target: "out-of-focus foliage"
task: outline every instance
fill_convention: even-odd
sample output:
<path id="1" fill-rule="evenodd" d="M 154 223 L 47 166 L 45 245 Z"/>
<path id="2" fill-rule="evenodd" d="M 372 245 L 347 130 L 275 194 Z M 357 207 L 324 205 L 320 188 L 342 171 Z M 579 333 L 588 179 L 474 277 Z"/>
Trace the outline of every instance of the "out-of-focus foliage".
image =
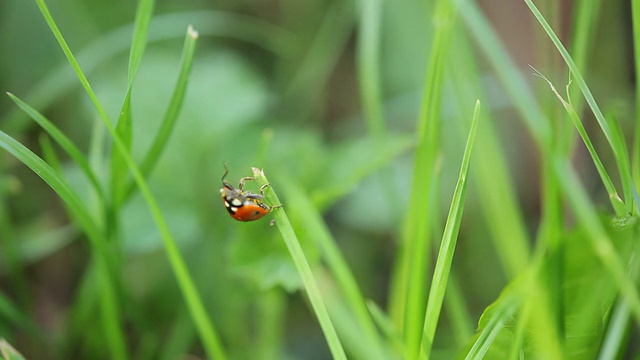
<path id="1" fill-rule="evenodd" d="M 432 1 L 202 1 L 156 2 L 145 52 L 132 91 L 132 158 L 140 163 L 151 145 L 176 84 L 184 35 L 190 23 L 200 35 L 181 112 L 156 167 L 146 178 L 229 359 L 326 359 L 330 354 L 291 257 L 270 215 L 259 221 L 240 224 L 227 215 L 219 195 L 224 162 L 234 185 L 255 166 L 265 170 L 293 225 L 350 358 L 369 358 L 374 349 L 381 358 L 402 358 L 403 323 L 390 312 L 374 316 L 376 337 L 361 330 L 358 317 L 339 294 L 344 289 L 314 231 L 306 228 L 304 202 L 322 217 L 370 308 L 387 309 L 396 290 L 405 221 L 411 200 L 419 200 L 430 213 L 429 248 L 435 249 L 425 261 L 429 281 L 458 173 L 475 101 L 480 98 L 483 108 L 471 166 L 469 189 L 450 280 L 431 353 L 433 358 L 482 353 L 491 359 L 517 354 L 543 358 L 556 346 L 569 358 L 594 358 L 608 344 L 623 353 L 634 338 L 611 339 L 613 333 L 626 333 L 631 315 L 623 313 L 619 324 L 610 317 L 625 301 L 616 302 L 620 285 L 588 238 L 588 229 L 576 213 L 554 172 L 551 159 L 571 160 L 602 219 L 612 213 L 607 195 L 587 153 L 548 87 L 530 74 L 531 63 L 560 88 L 567 78 L 565 67 L 523 2 L 455 2 L 451 25 L 438 22 Z M 40 178 L 4 150 L 0 154 L 0 356 L 9 359 L 30 358 L 72 359 L 109 358 L 108 331 L 100 307 L 103 290 L 95 249 L 70 209 Z M 203 358 L 206 353 L 165 252 L 162 234 L 137 190 L 111 217 L 79 165 L 56 146 L 48 149 L 44 131 L 7 96 L 0 96 L 0 129 L 54 166 L 57 155 L 62 176 L 106 236 L 119 319 L 128 357 L 139 359 Z M 113 141 L 67 62 L 33 0 L 4 0 L 0 5 L 0 90 L 14 94 L 49 119 L 85 153 L 101 185 L 108 189 Z M 636 148 L 630 25 L 625 5 L 603 6 L 600 13 L 589 15 L 584 8 L 597 8 L 597 1 L 583 0 L 567 5 L 551 4 L 541 10 L 557 32 L 571 47 L 573 57 L 582 48 L 580 69 L 600 106 L 617 121 L 629 149 Z M 77 1 L 48 1 L 51 13 L 111 120 L 117 120 L 127 89 L 127 66 L 137 2 Z M 435 75 L 442 76 L 432 199 L 414 198 L 415 146 L 421 144 L 417 125 L 425 100 L 425 86 Z M 371 34 L 379 47 L 376 60 L 381 98 L 371 100 L 383 110 L 384 130 L 372 135 L 364 108 L 361 47 L 366 16 L 378 25 Z M 634 277 L 638 265 L 633 254 L 638 238 L 634 212 L 629 224 L 615 228 L 604 224 L 621 265 Z M 572 99 L 616 187 L 620 183 L 615 160 L 599 128 L 577 97 Z M 441 74 L 428 73 L 436 29 L 452 26 Z M 526 298 L 537 285 L 545 289 L 541 307 L 529 305 Z M 541 141 L 527 116 L 549 128 L 548 139 Z M 496 46 L 476 16 L 495 30 L 504 47 Z M 542 310 L 549 310 L 550 319 L 532 320 Z M 287 195 L 304 194 L 287 207 Z M 257 193 L 258 185 L 247 180 L 247 188 Z M 514 96 L 512 84 L 524 91 Z M 539 334 L 547 328 L 554 338 Z"/>

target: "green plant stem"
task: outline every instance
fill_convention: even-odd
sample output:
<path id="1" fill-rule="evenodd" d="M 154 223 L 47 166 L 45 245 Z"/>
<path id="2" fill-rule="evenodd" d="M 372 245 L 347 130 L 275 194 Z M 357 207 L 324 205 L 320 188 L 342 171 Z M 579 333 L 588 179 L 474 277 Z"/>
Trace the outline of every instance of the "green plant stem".
<path id="1" fill-rule="evenodd" d="M 609 195 L 609 198 L 613 208 L 615 211 L 617 216 L 624 216 L 627 214 L 627 210 L 624 204 L 620 198 L 611 179 L 595 149 L 570 99 L 566 100 L 559 94 L 551 82 L 541 73 L 534 69 L 537 75 L 547 82 L 552 91 L 568 113 L 571 120 L 582 139 L 590 154 L 603 183 Z M 567 85 L 567 98 L 569 95 L 569 85 Z"/>
<path id="2" fill-rule="evenodd" d="M 306 214 L 299 219 L 299 228 L 305 229 L 306 233 L 313 234 L 312 238 L 320 249 L 325 260 L 340 289 L 344 296 L 350 312 L 355 317 L 360 329 L 366 336 L 369 348 L 372 348 L 372 356 L 377 356 L 381 359 L 385 358 L 378 333 L 367 308 L 366 303 L 355 279 L 330 232 L 323 220 L 321 215 L 316 209 L 313 203 L 297 184 L 292 181 L 286 176 L 280 178 L 279 182 L 286 191 L 288 208 Z"/>
<path id="3" fill-rule="evenodd" d="M 376 138 L 381 138 L 385 132 L 385 128 L 382 103 L 381 86 L 379 73 L 380 51 L 379 52 L 382 5 L 381 0 L 357 0 L 360 11 L 360 19 L 358 28 L 357 57 L 360 91 L 365 117 L 371 134 Z"/>
<path id="4" fill-rule="evenodd" d="M 153 170 L 166 146 L 180 112 L 185 96 L 187 88 L 189 76 L 192 67 L 197 41 L 199 35 L 190 24 L 186 34 L 179 68 L 180 72 L 172 95 L 158 131 L 140 166 L 140 170 L 144 176 L 149 175 Z M 135 189 L 135 183 L 129 182 L 126 188 L 125 195 L 125 200 L 132 195 Z"/>
<path id="5" fill-rule="evenodd" d="M 396 273 L 392 283 L 391 306 L 391 315 L 398 326 L 404 329 L 405 347 L 405 359 L 418 359 L 422 335 L 425 306 L 425 295 L 428 281 L 427 273 L 430 248 L 429 237 L 432 233 L 430 223 L 433 218 L 433 206 L 436 206 L 435 196 L 437 188 L 434 184 L 436 159 L 439 147 L 440 104 L 443 69 L 448 49 L 451 30 L 455 19 L 455 12 L 450 0 L 440 0 L 435 5 L 434 24 L 436 24 L 431 55 L 428 63 L 426 84 L 421 106 L 421 113 L 417 123 L 418 141 L 415 157 L 412 192 L 406 218 Z"/>
<path id="6" fill-rule="evenodd" d="M 321 294 L 320 289 L 289 220 L 283 208 L 279 208 L 274 211 L 275 221 L 289 251 L 300 276 L 314 311 L 317 317 L 326 339 L 334 359 L 347 359 L 342 345 L 330 318 Z M 269 183 L 263 171 L 257 168 L 253 168 L 253 174 L 258 184 L 262 186 Z M 269 203 L 274 204 L 282 204 L 275 193 L 272 188 L 266 192 L 265 200 Z"/>
<path id="7" fill-rule="evenodd" d="M 54 21 L 46 5 L 44 0 L 36 0 L 39 8 L 84 88 L 113 138 L 114 143 L 127 165 L 147 204 L 162 237 L 166 252 L 170 263 L 197 329 L 209 357 L 216 359 L 225 359 L 226 357 L 217 334 L 208 316 L 194 283 L 189 274 L 185 263 L 179 251 L 176 243 L 160 210 L 142 174 L 128 152 L 127 147 L 119 137 L 117 132 L 97 98 L 89 83 Z"/>
<path id="8" fill-rule="evenodd" d="M 548 23 L 531 0 L 524 0 L 531 11 L 556 47 L 558 51 L 565 61 L 583 94 L 588 104 L 596 118 L 614 154 L 620 174 L 621 180 L 623 186 L 624 200 L 628 214 L 631 213 L 634 204 L 634 200 L 638 195 L 632 180 L 627 151 L 623 143 L 617 140 L 608 123 L 596 102 L 590 90 L 572 58 L 563 45 Z M 636 200 L 636 213 L 639 205 Z"/>
<path id="9" fill-rule="evenodd" d="M 466 194 L 468 172 L 480 111 L 480 102 L 477 101 L 474 111 L 473 118 L 463 158 L 458 180 L 447 219 L 436 263 L 426 308 L 423 326 L 423 335 L 421 345 L 422 350 L 428 359 L 430 355 L 437 325 L 440 314 L 450 272 L 462 216 Z"/>
<path id="10" fill-rule="evenodd" d="M 636 81 L 635 101 L 636 107 L 635 112 L 635 134 L 634 138 L 632 160 L 633 158 L 633 175 L 636 186 L 640 186 L 640 82 Z M 640 75 L 640 0 L 632 0 L 631 3 L 632 14 L 634 50 L 634 59 L 635 73 Z"/>
<path id="11" fill-rule="evenodd" d="M 110 275 L 107 256 L 107 244 L 100 230 L 81 199 L 61 177 L 55 170 L 23 145 L 0 130 L 0 147 L 2 147 L 17 158 L 45 181 L 58 195 L 66 204 L 71 216 L 80 226 L 84 231 L 89 239 L 93 248 L 100 284 L 101 295 L 99 304 L 106 338 L 113 357 L 120 359 L 128 359 L 123 333 L 119 323 L 119 310 L 115 297 L 114 285 Z"/>

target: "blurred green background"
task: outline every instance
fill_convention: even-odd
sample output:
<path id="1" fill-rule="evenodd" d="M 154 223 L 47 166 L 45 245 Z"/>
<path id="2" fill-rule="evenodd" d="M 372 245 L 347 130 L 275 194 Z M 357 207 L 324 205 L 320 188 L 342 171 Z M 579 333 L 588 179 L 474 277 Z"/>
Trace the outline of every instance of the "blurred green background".
<path id="1" fill-rule="evenodd" d="M 311 197 L 336 240 L 365 297 L 384 309 L 389 305 L 390 282 L 411 194 L 416 137 L 434 28 L 432 3 L 427 1 L 379 2 L 378 51 L 373 63 L 384 129 L 371 128 L 363 95 L 363 67 L 372 59 L 361 53 L 363 1 L 158 1 L 149 30 L 149 41 L 133 90 L 133 158 L 141 159 L 155 135 L 176 82 L 184 34 L 190 23 L 200 35 L 183 108 L 157 167 L 147 179 L 181 251 L 198 290 L 230 358 L 323 359 L 331 357 L 317 321 L 299 289 L 300 281 L 276 227 L 269 224 L 272 215 L 253 223 L 239 223 L 228 217 L 219 197 L 224 161 L 230 166 L 230 182 L 251 174 L 251 166 L 262 167 L 287 209 L 287 193 L 282 184 L 293 181 Z M 84 359 L 109 358 L 98 321 L 94 270 L 90 272 L 91 250 L 81 230 L 71 222 L 60 199 L 39 177 L 6 152 L 0 152 L 0 290 L 3 295 L 0 334 L 29 359 Z M 457 16 L 443 72 L 438 164 L 439 192 L 433 236 L 438 244 L 458 173 L 475 99 L 481 99 L 485 116 L 479 126 L 481 133 L 491 126 L 493 137 L 480 134 L 475 146 L 482 149 L 491 141 L 508 165 L 505 175 L 511 183 L 531 249 L 541 220 L 541 169 L 536 143 L 477 38 L 466 16 Z M 47 116 L 87 154 L 103 182 L 109 178 L 107 133 L 33 1 L 3 0 L 0 4 L 0 89 L 13 93 Z M 121 249 L 122 279 L 117 296 L 130 357 L 139 359 L 201 358 L 205 355 L 165 255 L 160 234 L 140 194 L 132 196 L 118 214 L 117 247 Z M 117 119 L 127 87 L 127 63 L 137 2 L 58 0 L 47 5 L 112 121 Z M 620 1 L 602 6 L 590 29 L 584 74 L 599 103 L 619 120 L 630 144 L 634 130 L 634 80 L 630 4 Z M 496 247 L 491 227 L 503 220 L 498 212 L 486 215 L 482 185 L 471 182 L 453 269 L 472 325 L 517 272 Z M 480 10 L 496 33 L 550 119 L 562 110 L 544 82 L 531 75 L 533 64 L 562 89 L 568 78 L 563 64 L 522 1 L 480 1 Z M 0 96 L 0 128 L 40 155 L 43 131 L 6 96 Z M 580 2 L 539 2 L 561 38 L 570 45 Z M 607 196 L 581 143 L 573 155 L 575 167 L 597 206 L 607 207 Z M 445 304 L 435 343 L 435 356 L 450 358 L 470 339 L 456 339 Z M 64 177 L 90 208 L 96 209 L 96 196 L 76 164 L 60 154 Z M 306 215 L 300 210 L 289 214 L 311 262 L 320 262 L 317 248 L 303 239 L 313 237 L 295 220 Z M 585 115 L 585 123 L 597 146 L 605 146 L 594 119 Z M 479 155 L 471 161 L 472 174 L 493 161 Z"/>

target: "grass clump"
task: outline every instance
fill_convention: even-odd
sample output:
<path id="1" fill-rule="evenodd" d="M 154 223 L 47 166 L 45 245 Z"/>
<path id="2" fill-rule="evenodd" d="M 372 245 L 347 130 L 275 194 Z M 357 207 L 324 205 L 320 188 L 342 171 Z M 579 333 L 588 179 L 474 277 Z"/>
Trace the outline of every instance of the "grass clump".
<path id="1" fill-rule="evenodd" d="M 259 5 L 207 4 L 166 4 L 140 0 L 135 8 L 112 8 L 96 2 L 66 6 L 35 0 L 36 8 L 14 3 L 0 38 L 15 56 L 0 59 L 12 75 L 1 75 L 6 92 L 0 107 L 0 279 L 0 359 L 57 358 L 173 359 L 188 356 L 216 359 L 346 358 L 363 359 L 410 359 L 615 358 L 635 355 L 633 327 L 640 322 L 640 300 L 637 287 L 638 194 L 639 129 L 631 92 L 614 62 L 625 54 L 619 29 L 606 25 L 616 13 L 596 0 L 579 2 L 571 9 L 520 1 L 524 16 L 516 23 L 466 0 L 389 4 L 382 1 L 284 3 L 267 11 Z M 241 178 L 253 165 L 246 191 L 254 193 L 270 182 L 259 202 L 282 205 L 255 222 L 239 222 L 228 216 L 218 196 L 224 161 Z M 503 25 L 536 22 L 538 26 L 498 33 Z M 596 59 L 592 55 L 600 42 L 612 47 Z M 569 79 L 565 95 L 555 89 L 558 79 Z M 513 43 L 526 43 L 532 52 L 514 50 Z M 43 18 L 29 33 L 17 29 Z M 631 6 L 634 26 L 638 17 L 635 1 Z M 557 29 L 571 29 L 562 41 Z"/>

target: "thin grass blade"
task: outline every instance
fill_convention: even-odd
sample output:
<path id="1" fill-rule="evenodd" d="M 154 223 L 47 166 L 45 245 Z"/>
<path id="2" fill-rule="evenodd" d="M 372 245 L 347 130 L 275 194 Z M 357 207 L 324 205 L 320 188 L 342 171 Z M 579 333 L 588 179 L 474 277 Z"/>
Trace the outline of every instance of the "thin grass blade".
<path id="1" fill-rule="evenodd" d="M 287 209 L 305 214 L 298 219 L 300 228 L 304 229 L 306 233 L 311 234 L 313 239 L 321 251 L 323 257 L 329 268 L 345 299 L 350 312 L 357 321 L 359 328 L 366 336 L 370 353 L 369 359 L 385 359 L 386 357 L 381 344 L 379 335 L 367 308 L 365 300 L 353 275 L 325 223 L 310 198 L 292 181 L 287 177 L 282 177 L 279 182 L 286 191 Z"/>
<path id="2" fill-rule="evenodd" d="M 119 207 L 123 200 L 124 196 L 124 187 L 126 183 L 128 172 L 126 163 L 119 151 L 116 147 L 112 147 L 110 159 L 111 159 L 111 179 L 110 183 L 113 211 L 117 212 Z M 133 132 L 133 123 L 131 107 L 131 94 L 132 88 L 129 87 L 123 104 L 121 109 L 119 118 L 116 127 L 116 132 L 126 148 L 127 152 L 130 152 L 131 148 Z"/>
<path id="3" fill-rule="evenodd" d="M 25 360 L 24 356 L 21 354 L 7 342 L 4 338 L 0 338 L 0 359 L 3 360 Z"/>
<path id="4" fill-rule="evenodd" d="M 474 140 L 480 115 L 480 102 L 477 101 L 474 111 L 472 123 L 464 153 L 459 176 L 454 193 L 440 247 L 430 288 L 423 326 L 423 335 L 421 345 L 423 351 L 427 358 L 429 358 L 439 318 L 451 268 L 459 230 L 462 219 L 467 186 L 467 180 Z"/>
<path id="5" fill-rule="evenodd" d="M 42 127 L 56 142 L 74 161 L 80 168 L 88 178 L 94 189 L 102 201 L 106 201 L 104 191 L 95 173 L 89 164 L 88 160 L 69 138 L 65 135 L 48 119 L 36 110 L 11 93 L 7 93 L 10 98 L 28 115 Z"/>
<path id="6" fill-rule="evenodd" d="M 4 132 L 0 131 L 0 146 L 6 150 L 27 166 L 50 186 L 66 204 L 71 213 L 72 218 L 76 220 L 85 232 L 95 249 L 95 253 L 102 287 L 102 295 L 100 301 L 106 336 L 113 356 L 120 359 L 128 358 L 122 330 L 119 324 L 119 311 L 114 295 L 113 285 L 109 275 L 108 262 L 106 258 L 106 245 L 99 229 L 79 197 L 55 170 L 27 148 Z"/>
<path id="7" fill-rule="evenodd" d="M 153 9 L 155 4 L 155 0 L 139 0 L 134 24 L 134 28 L 130 51 L 129 62 L 128 80 L 129 88 L 131 88 L 140 65 L 146 46 L 149 27 L 153 13 Z"/>
<path id="8" fill-rule="evenodd" d="M 455 11 L 451 1 L 443 0 L 436 3 L 433 21 L 436 26 L 430 59 L 428 63 L 426 85 L 417 126 L 418 136 L 418 145 L 416 149 L 411 200 L 407 211 L 401 246 L 392 283 L 390 306 L 390 313 L 395 323 L 404 330 L 406 358 L 416 359 L 420 350 L 425 306 L 425 297 L 428 280 L 427 273 L 429 255 L 431 246 L 428 239 L 432 231 L 430 221 L 433 217 L 432 208 L 437 203 L 435 199 L 436 189 L 434 185 L 436 159 L 439 147 L 439 131 L 441 91 L 443 72 L 451 31 L 455 18 Z"/>
<path id="9" fill-rule="evenodd" d="M 573 105 L 570 98 L 566 100 L 558 93 L 551 81 L 538 71 L 534 69 L 536 75 L 546 81 L 552 91 L 565 109 L 588 150 L 604 185 L 609 194 L 609 198 L 617 216 L 624 216 L 627 214 L 627 210 L 624 204 L 620 198 L 612 181 L 593 145 L 580 118 Z M 569 91 L 567 91 L 567 96 L 569 96 Z"/>
<path id="10" fill-rule="evenodd" d="M 197 40 L 199 36 L 198 32 L 194 30 L 192 26 L 189 26 L 186 35 L 181 58 L 179 76 L 168 106 L 158 131 L 152 142 L 151 146 L 147 152 L 140 166 L 140 170 L 145 177 L 150 174 L 157 163 L 169 139 L 181 109 L 185 96 L 190 72 L 193 62 Z M 127 196 L 131 194 L 136 184 L 130 182 L 126 192 Z"/>
<path id="11" fill-rule="evenodd" d="M 636 107 L 635 120 L 635 128 L 632 159 L 633 159 L 632 167 L 633 175 L 636 186 L 640 186 L 640 82 L 636 81 L 635 101 Z M 640 0 L 632 0 L 631 5 L 633 29 L 634 53 L 634 59 L 635 73 L 640 75 Z"/>
<path id="12" fill-rule="evenodd" d="M 279 230 L 281 233 L 302 280 L 313 309 L 317 317 L 334 359 L 339 359 L 346 360 L 346 356 L 343 347 L 329 316 L 326 306 L 322 298 L 321 292 L 317 282 L 284 209 L 280 208 L 274 211 L 274 218 Z M 253 173 L 258 185 L 263 186 L 269 183 L 263 171 L 253 167 Z M 275 204 L 282 204 L 275 193 L 272 189 L 266 192 L 265 199 L 268 203 Z"/>
<path id="13" fill-rule="evenodd" d="M 225 354 L 217 334 L 211 322 L 181 254 L 155 199 L 138 167 L 133 160 L 125 145 L 119 136 L 74 56 L 50 14 L 44 0 L 36 0 L 38 6 L 53 33 L 87 93 L 113 139 L 115 147 L 120 152 L 144 198 L 160 232 L 170 264 L 184 297 L 193 320 L 197 328 L 204 347 L 209 357 L 216 359 L 226 359 Z"/>
<path id="14" fill-rule="evenodd" d="M 131 99 L 134 81 L 136 76 L 146 47 L 148 30 L 153 11 L 155 0 L 140 0 L 137 7 L 129 59 L 128 78 L 128 83 L 127 92 L 121 108 L 120 115 L 116 127 L 116 131 L 120 138 L 126 146 L 130 153 L 133 133 L 133 119 L 131 105 Z M 111 184 L 113 211 L 117 212 L 120 205 L 126 195 L 127 175 L 127 166 L 123 158 L 115 148 L 112 148 L 111 159 Z"/>
<path id="15" fill-rule="evenodd" d="M 531 0 L 524 0 L 527 5 L 533 14 L 555 46 L 569 68 L 599 124 L 614 154 L 623 186 L 624 200 L 628 212 L 630 212 L 634 206 L 635 195 L 637 192 L 631 176 L 630 166 L 627 160 L 629 157 L 626 149 L 623 144 L 616 140 L 609 123 L 598 106 L 590 90 L 575 63 L 553 30 L 540 12 Z M 639 204 L 635 204 L 637 214 Z"/>

